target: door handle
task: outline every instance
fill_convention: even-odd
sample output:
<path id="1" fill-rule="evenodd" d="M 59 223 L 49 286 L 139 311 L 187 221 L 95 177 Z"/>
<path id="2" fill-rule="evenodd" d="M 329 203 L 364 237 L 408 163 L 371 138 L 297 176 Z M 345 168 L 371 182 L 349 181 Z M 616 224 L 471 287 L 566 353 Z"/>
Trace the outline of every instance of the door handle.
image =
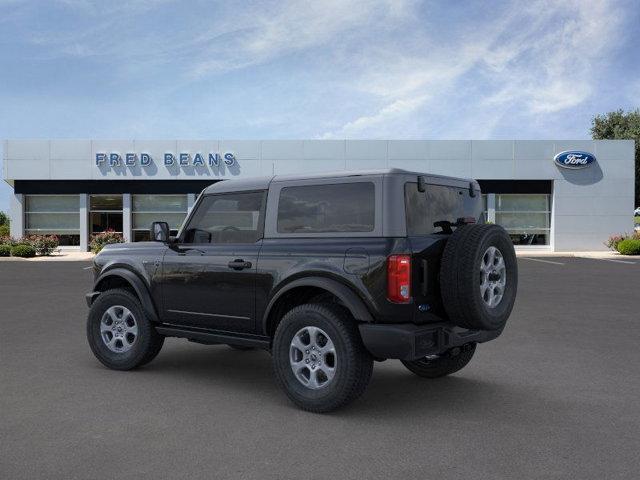
<path id="1" fill-rule="evenodd" d="M 235 270 L 240 270 L 250 268 L 252 267 L 252 263 L 248 261 L 244 261 L 243 259 L 236 259 L 228 263 L 228 267 Z"/>

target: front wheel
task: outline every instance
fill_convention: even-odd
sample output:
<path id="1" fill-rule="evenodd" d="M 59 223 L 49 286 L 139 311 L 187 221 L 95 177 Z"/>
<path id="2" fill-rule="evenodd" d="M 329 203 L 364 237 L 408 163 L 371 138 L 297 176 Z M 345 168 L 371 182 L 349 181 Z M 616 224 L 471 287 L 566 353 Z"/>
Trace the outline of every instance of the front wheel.
<path id="1" fill-rule="evenodd" d="M 373 360 L 362 343 L 355 320 L 341 307 L 328 304 L 306 304 L 294 308 L 285 315 L 277 328 L 273 342 L 273 362 L 276 378 L 290 399 L 301 409 L 318 413 L 331 411 L 350 403 L 361 395 L 368 385 L 372 372 Z"/>
<path id="2" fill-rule="evenodd" d="M 99 361 L 109 368 L 117 370 L 129 370 L 148 363 L 155 358 L 162 348 L 164 337 L 157 332 L 146 315 L 139 300 L 129 291 L 121 289 L 113 289 L 100 294 L 91 307 L 87 321 L 87 337 L 91 350 Z"/>
<path id="3" fill-rule="evenodd" d="M 476 344 L 469 344 L 462 347 L 453 349 L 441 355 L 425 357 L 414 361 L 402 361 L 403 365 L 410 371 L 419 376 L 426 378 L 437 378 L 452 374 L 464 368 L 471 360 L 475 352 Z"/>

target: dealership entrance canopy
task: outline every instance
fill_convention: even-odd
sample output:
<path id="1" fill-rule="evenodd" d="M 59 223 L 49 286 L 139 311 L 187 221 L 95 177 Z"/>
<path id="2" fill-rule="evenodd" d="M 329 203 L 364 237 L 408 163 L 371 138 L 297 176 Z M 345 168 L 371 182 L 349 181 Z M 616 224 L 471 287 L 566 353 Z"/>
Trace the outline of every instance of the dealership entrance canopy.
<path id="1" fill-rule="evenodd" d="M 148 240 L 150 222 L 165 219 L 174 231 L 178 229 L 201 190 L 213 182 L 225 179 L 284 174 L 298 174 L 366 169 L 391 168 L 477 179 L 482 187 L 485 220 L 505 226 L 517 247 L 560 251 L 605 249 L 603 243 L 610 234 L 632 230 L 634 199 L 634 141 L 559 141 L 499 140 L 495 141 L 347 140 L 228 141 L 224 140 L 61 140 L 4 140 L 3 179 L 15 189 L 11 201 L 11 233 L 14 238 L 34 234 L 57 234 L 62 244 L 87 250 L 90 235 L 110 229 L 122 233 L 125 239 L 135 241 Z"/>

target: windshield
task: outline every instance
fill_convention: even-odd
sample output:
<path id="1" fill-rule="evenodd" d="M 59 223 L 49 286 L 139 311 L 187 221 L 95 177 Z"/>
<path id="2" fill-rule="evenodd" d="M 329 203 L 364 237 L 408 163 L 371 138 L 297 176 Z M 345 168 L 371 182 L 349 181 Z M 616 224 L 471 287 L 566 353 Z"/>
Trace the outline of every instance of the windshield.
<path id="1" fill-rule="evenodd" d="M 411 236 L 418 235 L 425 235 L 443 232 L 442 227 L 433 225 L 439 222 L 449 222 L 453 225 L 460 217 L 473 217 L 480 223 L 482 210 L 481 197 L 478 191 L 475 197 L 471 197 L 468 189 L 432 184 L 427 184 L 425 192 L 419 192 L 417 183 L 405 183 L 405 204 L 407 231 L 407 235 Z"/>

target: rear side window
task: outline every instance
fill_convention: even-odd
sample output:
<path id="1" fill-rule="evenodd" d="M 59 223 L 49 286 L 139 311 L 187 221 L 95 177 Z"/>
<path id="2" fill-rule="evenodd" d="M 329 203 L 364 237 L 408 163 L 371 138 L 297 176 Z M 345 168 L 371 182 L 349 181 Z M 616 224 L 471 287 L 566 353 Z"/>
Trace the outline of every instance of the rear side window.
<path id="1" fill-rule="evenodd" d="M 370 182 L 348 183 L 286 187 L 281 190 L 278 206 L 277 227 L 278 233 L 321 233 L 344 232 L 370 232 L 374 230 L 375 202 L 375 191 L 374 184 Z"/>
<path id="2" fill-rule="evenodd" d="M 428 184 L 425 192 L 419 192 L 417 183 L 405 183 L 405 204 L 407 231 L 407 235 L 424 235 L 441 232 L 441 227 L 434 227 L 434 223 L 441 221 L 448 221 L 454 224 L 459 217 L 473 217 L 478 219 L 481 211 L 481 202 L 479 194 L 470 198 L 468 189 L 440 185 Z"/>

